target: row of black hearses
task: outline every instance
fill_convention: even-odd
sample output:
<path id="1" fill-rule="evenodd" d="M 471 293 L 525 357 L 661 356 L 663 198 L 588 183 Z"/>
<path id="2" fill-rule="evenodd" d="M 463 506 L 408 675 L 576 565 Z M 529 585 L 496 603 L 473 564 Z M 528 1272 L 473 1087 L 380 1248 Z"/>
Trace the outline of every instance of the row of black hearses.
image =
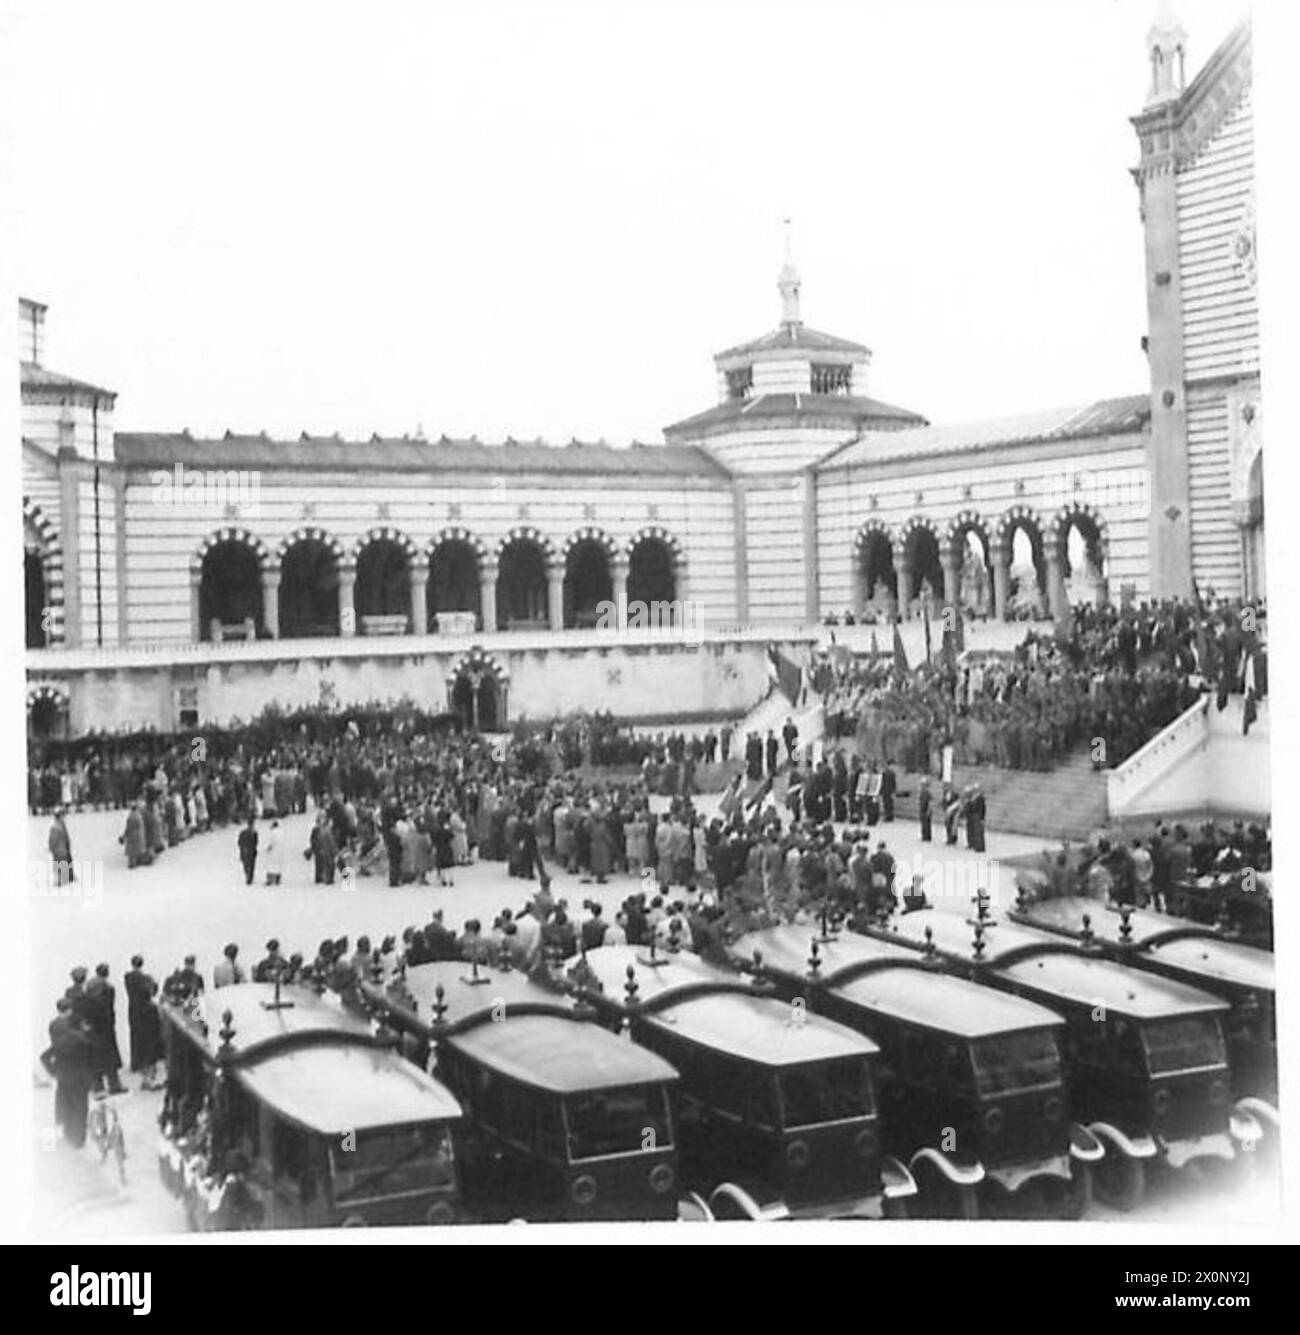
<path id="1" fill-rule="evenodd" d="M 301 986 L 239 985 L 219 992 L 220 1022 L 191 1005 L 164 1007 L 169 1071 L 159 1163 L 195 1228 L 272 1228 L 501 1221 L 972 1217 L 981 1212 L 1078 1217 L 1096 1197 L 1121 1210 L 1137 1206 L 1153 1173 L 1255 1163 L 1277 1145 L 1274 956 L 1178 918 L 1070 899 L 1025 904 L 999 921 L 980 895 L 971 918 L 926 907 L 848 932 L 827 923 L 766 929 L 735 942 L 732 971 L 663 947 L 601 947 L 543 982 L 507 968 L 432 962 L 342 999 Z"/>

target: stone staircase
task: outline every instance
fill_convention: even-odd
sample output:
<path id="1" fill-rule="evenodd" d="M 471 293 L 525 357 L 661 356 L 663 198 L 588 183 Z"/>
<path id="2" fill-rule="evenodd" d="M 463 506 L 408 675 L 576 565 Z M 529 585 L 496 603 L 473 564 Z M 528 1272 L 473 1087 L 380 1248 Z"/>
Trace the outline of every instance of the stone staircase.
<path id="1" fill-rule="evenodd" d="M 1038 837 L 1053 843 L 1063 838 L 1079 840 L 1108 823 L 1106 771 L 1094 771 L 1087 748 L 1081 748 L 1048 771 L 1014 770 L 983 766 L 954 766 L 954 782 L 960 790 L 970 783 L 980 783 L 987 803 L 987 825 L 989 829 Z M 899 790 L 907 795 L 896 798 L 896 818 L 916 820 L 917 796 L 921 775 L 899 773 Z M 931 788 L 935 798 L 935 824 L 941 824 L 938 807 L 943 785 L 932 777 Z"/>

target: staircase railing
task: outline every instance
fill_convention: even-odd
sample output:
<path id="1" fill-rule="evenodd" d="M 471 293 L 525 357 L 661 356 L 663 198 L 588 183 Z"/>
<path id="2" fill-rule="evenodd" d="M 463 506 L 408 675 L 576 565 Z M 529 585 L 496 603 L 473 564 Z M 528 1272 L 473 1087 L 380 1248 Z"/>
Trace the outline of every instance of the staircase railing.
<path id="1" fill-rule="evenodd" d="M 1168 772 L 1172 767 L 1203 744 L 1208 736 L 1207 712 L 1211 702 L 1210 695 L 1203 695 L 1170 724 L 1125 761 L 1107 774 L 1107 795 L 1110 818 L 1123 815 L 1131 804 L 1158 779 Z"/>

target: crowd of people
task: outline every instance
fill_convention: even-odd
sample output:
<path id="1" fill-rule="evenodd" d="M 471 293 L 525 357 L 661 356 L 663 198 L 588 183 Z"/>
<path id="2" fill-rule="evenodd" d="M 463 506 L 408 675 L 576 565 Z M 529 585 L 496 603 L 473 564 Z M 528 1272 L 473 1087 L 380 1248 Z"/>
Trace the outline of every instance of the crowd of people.
<path id="1" fill-rule="evenodd" d="M 825 665 L 827 732 L 833 737 L 854 737 L 866 753 L 888 755 L 909 770 L 936 773 L 943 748 L 951 745 L 956 763 L 1044 771 L 1084 742 L 1094 746 L 1097 765 L 1116 766 L 1177 717 L 1204 691 L 1215 691 L 1221 708 L 1229 693 L 1245 691 L 1257 700 L 1267 693 L 1267 658 L 1261 634 L 1265 611 L 1260 606 L 1220 600 L 1210 609 L 1199 601 L 1171 600 L 1124 609 L 1076 607 L 1070 635 L 1063 637 L 1030 632 L 1011 656 L 960 662 L 950 653 L 903 674 L 891 656 L 863 664 L 850 660 Z"/>
<path id="2" fill-rule="evenodd" d="M 1272 868 L 1271 830 L 1265 824 L 1237 819 L 1229 825 L 1208 819 L 1192 831 L 1185 823 L 1156 820 L 1147 833 L 1098 833 L 1089 842 L 1042 853 L 1038 867 L 1019 880 L 1029 897 L 1042 900 L 1074 896 L 1165 911 L 1181 886 L 1203 877 L 1235 877 L 1244 871 L 1269 872 Z"/>

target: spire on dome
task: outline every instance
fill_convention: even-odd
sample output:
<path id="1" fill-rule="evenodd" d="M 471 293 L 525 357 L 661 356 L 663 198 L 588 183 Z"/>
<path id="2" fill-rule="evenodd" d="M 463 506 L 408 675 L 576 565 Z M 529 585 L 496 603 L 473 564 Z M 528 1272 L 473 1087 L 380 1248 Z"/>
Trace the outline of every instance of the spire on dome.
<path id="1" fill-rule="evenodd" d="M 1167 4 L 1163 2 L 1147 35 L 1147 48 L 1152 70 L 1152 81 L 1146 105 L 1150 107 L 1177 98 L 1183 92 L 1185 85 L 1186 32 Z"/>
<path id="2" fill-rule="evenodd" d="M 779 276 L 778 287 L 782 301 L 782 324 L 788 327 L 798 326 L 802 323 L 799 304 L 800 292 L 800 277 L 793 260 L 791 236 L 791 219 L 784 220 L 785 232 L 785 249 L 784 262 Z"/>

